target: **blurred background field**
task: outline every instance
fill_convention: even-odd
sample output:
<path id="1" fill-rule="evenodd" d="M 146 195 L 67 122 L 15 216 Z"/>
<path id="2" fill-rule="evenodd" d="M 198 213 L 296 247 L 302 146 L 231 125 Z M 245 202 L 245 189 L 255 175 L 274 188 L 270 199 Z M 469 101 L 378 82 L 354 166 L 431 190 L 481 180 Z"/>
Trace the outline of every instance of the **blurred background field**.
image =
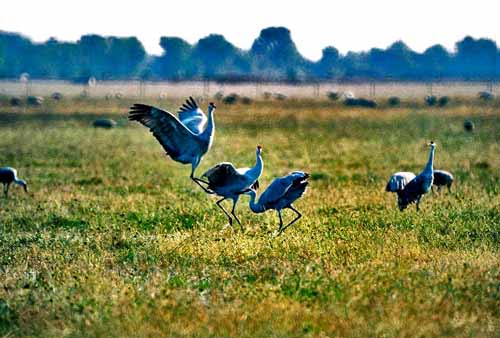
<path id="1" fill-rule="evenodd" d="M 55 92 L 68 96 L 73 96 L 110 97 L 118 96 L 123 97 L 174 98 L 181 99 L 190 95 L 195 96 L 211 97 L 217 94 L 228 95 L 233 93 L 254 98 L 263 98 L 267 95 L 280 94 L 290 97 L 301 98 L 324 98 L 329 92 L 350 93 L 360 97 L 385 98 L 392 96 L 397 96 L 403 98 L 422 98 L 429 95 L 468 97 L 477 97 L 478 93 L 482 91 L 490 92 L 496 96 L 500 95 L 500 86 L 495 82 L 452 82 L 448 81 L 436 82 L 358 82 L 327 82 L 303 84 L 247 82 L 243 83 L 223 83 L 214 81 L 194 82 L 110 81 L 98 81 L 90 87 L 87 83 L 77 84 L 69 81 L 45 80 L 30 80 L 28 84 L 17 81 L 1 80 L 0 85 L 0 94 L 17 96 L 26 95 L 27 90 L 29 95 L 48 96 Z"/>
<path id="2" fill-rule="evenodd" d="M 423 100 L 428 87 L 385 89 L 402 98 L 400 106 L 390 107 L 382 90 L 376 89 L 377 108 L 346 107 L 342 102 L 327 99 L 322 86 L 319 97 L 311 96 L 312 88 L 300 88 L 306 98 L 281 88 L 268 90 L 288 95 L 284 100 L 255 98 L 256 87 L 223 87 L 224 93 L 234 92 L 254 98 L 246 103 L 228 104 L 212 96 L 220 89 L 211 87 L 204 99 L 203 84 L 181 84 L 177 87 L 147 87 L 144 101 L 175 112 L 185 95 L 200 95 L 203 109 L 211 99 L 217 103 L 214 148 L 204 157 L 198 173 L 221 161 L 231 161 L 239 168 L 254 165 L 256 144 L 263 144 L 265 168 L 260 186 L 266 187 L 273 178 L 299 168 L 312 174 L 309 192 L 295 205 L 305 216 L 277 239 L 270 236 L 277 227 L 276 213 L 251 214 L 244 196 L 237 209 L 246 231 L 224 227 L 227 221 L 214 202 L 189 180 L 189 168 L 165 158 L 164 152 L 145 127 L 126 121 L 128 107 L 137 100 L 134 86 L 90 87 L 90 97 L 81 97 L 82 86 L 44 87 L 33 81 L 32 94 L 46 96 L 39 106 L 10 105 L 10 95 L 24 95 L 1 83 L 4 96 L 0 98 L 0 165 L 12 165 L 30 185 L 29 195 L 12 186 L 10 199 L 0 198 L 0 337 L 231 337 L 498 337 L 500 328 L 500 112 L 498 98 L 483 102 L 476 97 L 480 87 L 447 92 L 434 88 L 437 96 L 449 93 L 450 101 L 445 107 L 427 106 Z M 397 170 L 421 171 L 429 156 L 424 144 L 432 139 L 437 143 L 435 168 L 450 170 L 456 177 L 452 192 L 430 193 L 422 199 L 420 214 L 412 207 L 402 213 L 397 210 L 395 196 L 384 191 L 388 177 Z M 96 118 L 111 118 L 118 124 L 109 130 L 93 128 Z M 65 95 L 58 101 L 47 96 L 56 90 Z M 473 132 L 463 130 L 466 119 L 474 123 Z M 355 95 L 366 96 L 359 87 L 353 87 Z M 109 92 L 123 96 L 104 97 Z"/>

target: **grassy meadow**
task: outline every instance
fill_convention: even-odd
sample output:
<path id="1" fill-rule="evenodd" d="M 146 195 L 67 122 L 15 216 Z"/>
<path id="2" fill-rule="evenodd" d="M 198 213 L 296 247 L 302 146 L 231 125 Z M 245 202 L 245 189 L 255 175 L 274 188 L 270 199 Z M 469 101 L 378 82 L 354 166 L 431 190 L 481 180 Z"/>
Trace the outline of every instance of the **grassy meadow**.
<path id="1" fill-rule="evenodd" d="M 230 161 L 240 168 L 254 165 L 256 144 L 263 144 L 264 173 L 260 181 L 263 189 L 275 178 L 297 168 L 312 173 L 308 193 L 295 205 L 305 216 L 278 238 L 271 237 L 279 222 L 275 211 L 257 215 L 249 212 L 247 195 L 241 198 L 237 210 L 245 229 L 226 227 L 227 220 L 215 204 L 216 198 L 204 194 L 189 178 L 190 167 L 168 160 L 157 142 L 144 126 L 126 121 L 127 108 L 135 100 L 68 98 L 56 103 L 49 99 L 38 108 L 10 107 L 7 100 L 0 100 L 0 166 L 17 167 L 19 176 L 29 182 L 29 194 L 12 185 L 9 199 L 0 198 L 0 337 L 500 337 L 500 102 L 481 103 L 474 99 L 453 98 L 446 108 L 428 108 L 415 101 L 396 108 L 381 106 L 376 109 L 348 108 L 325 100 L 293 99 L 282 101 L 256 101 L 249 105 L 217 105 L 215 143 L 198 168 L 198 174 L 220 161 Z M 437 143 L 435 168 L 449 170 L 456 176 L 452 192 L 430 193 L 423 198 L 419 214 L 413 205 L 402 213 L 396 207 L 396 196 L 383 190 L 391 173 L 402 170 L 420 172 L 428 159 L 428 149 L 423 145 L 432 139 Z M 93 119 L 108 116 L 118 121 L 117 127 L 109 130 L 92 128 Z M 175 111 L 182 101 L 145 101 Z M 473 121 L 476 127 L 473 133 L 464 132 L 463 123 L 467 118 Z M 294 215 L 285 211 L 287 221 Z"/>

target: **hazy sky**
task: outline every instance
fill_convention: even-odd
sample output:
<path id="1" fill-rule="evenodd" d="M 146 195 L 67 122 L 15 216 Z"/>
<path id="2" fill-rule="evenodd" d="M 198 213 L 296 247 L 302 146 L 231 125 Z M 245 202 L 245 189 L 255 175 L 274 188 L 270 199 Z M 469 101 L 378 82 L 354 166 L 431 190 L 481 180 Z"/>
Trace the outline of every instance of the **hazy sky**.
<path id="1" fill-rule="evenodd" d="M 440 43 L 452 51 L 455 42 L 467 35 L 490 38 L 500 41 L 500 0 L 453 1 L 433 0 L 408 1 L 402 0 L 364 0 L 325 1 L 313 0 L 288 1 L 254 0 L 250 1 L 222 0 L 199 1 L 191 0 L 137 0 L 133 1 L 77 0 L 2 0 L 0 14 L 0 30 L 20 32 L 38 41 L 43 41 L 52 36 L 62 40 L 76 41 L 82 34 L 95 33 L 102 35 L 137 36 L 149 53 L 160 54 L 162 49 L 158 46 L 160 36 L 179 36 L 192 43 L 211 33 L 219 33 L 238 47 L 248 50 L 262 28 L 273 26 L 285 26 L 291 30 L 293 39 L 301 53 L 312 60 L 320 58 L 322 48 L 332 44 L 342 52 L 367 50 L 372 47 L 384 48 L 400 38 L 415 50 L 421 51 L 433 44 Z"/>

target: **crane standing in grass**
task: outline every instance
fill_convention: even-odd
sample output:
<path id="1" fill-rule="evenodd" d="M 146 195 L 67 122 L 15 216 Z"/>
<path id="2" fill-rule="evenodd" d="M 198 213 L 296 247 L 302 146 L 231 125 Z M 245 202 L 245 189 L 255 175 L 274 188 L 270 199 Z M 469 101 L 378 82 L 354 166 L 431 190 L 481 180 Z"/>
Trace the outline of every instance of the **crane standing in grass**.
<path id="1" fill-rule="evenodd" d="M 27 184 L 24 180 L 17 178 L 17 173 L 16 169 L 9 167 L 1 167 L 0 170 L 0 181 L 3 185 L 3 189 L 5 197 L 8 197 L 8 191 L 11 183 L 13 183 L 21 186 L 24 188 L 25 192 L 28 192 L 28 188 Z"/>
<path id="2" fill-rule="evenodd" d="M 449 193 L 451 190 L 451 186 L 454 180 L 454 179 L 453 175 L 449 172 L 444 170 L 434 170 L 434 175 L 433 186 L 437 186 L 437 191 L 439 192 L 443 186 L 447 186 Z"/>
<path id="3" fill-rule="evenodd" d="M 221 209 L 228 218 L 229 223 L 231 226 L 233 221 L 231 216 L 232 215 L 241 227 L 241 223 L 235 213 L 235 208 L 241 194 L 250 187 L 258 188 L 258 180 L 262 173 L 264 164 L 262 158 L 262 147 L 258 144 L 256 151 L 256 163 L 254 167 L 250 168 L 235 168 L 232 163 L 226 162 L 218 164 L 204 173 L 202 176 L 208 178 L 208 185 L 209 193 L 214 193 L 223 198 L 216 202 L 217 206 Z M 226 211 L 220 203 L 227 199 L 231 199 L 233 202 L 231 213 L 231 215 Z"/>
<path id="4" fill-rule="evenodd" d="M 203 156 L 210 148 L 213 141 L 215 128 L 214 119 L 214 112 L 216 107 L 213 103 L 209 103 L 208 108 L 208 120 L 207 118 L 194 99 L 190 97 L 179 110 L 178 114 L 179 119 L 169 112 L 152 106 L 141 104 L 134 104 L 129 113 L 129 120 L 137 121 L 149 128 L 155 137 L 163 147 L 167 155 L 174 160 L 183 164 L 191 164 L 191 171 L 190 178 L 206 192 L 210 192 L 200 183 L 208 184 L 208 182 L 194 176 L 195 171 L 199 164 Z"/>
<path id="5" fill-rule="evenodd" d="M 436 144 L 432 141 L 429 144 L 430 148 L 430 152 L 428 161 L 423 171 L 408 183 L 400 193 L 398 193 L 398 206 L 401 211 L 405 209 L 408 205 L 412 203 L 416 203 L 416 208 L 419 212 L 419 205 L 420 201 L 424 194 L 430 191 L 433 183 L 434 177 L 434 173 L 433 164 Z"/>
<path id="6" fill-rule="evenodd" d="M 413 180 L 416 176 L 413 172 L 395 172 L 390 178 L 386 186 L 385 190 L 388 192 L 392 192 L 397 194 L 399 200 L 401 194 L 407 184 Z"/>
<path id="7" fill-rule="evenodd" d="M 260 197 L 258 202 L 255 204 L 256 192 L 254 189 L 248 189 L 244 192 L 250 196 L 249 208 L 255 213 L 261 213 L 272 209 L 277 211 L 280 223 L 277 233 L 278 236 L 290 226 L 302 217 L 302 215 L 298 210 L 294 208 L 292 204 L 303 195 L 308 184 L 307 180 L 310 175 L 300 171 L 294 171 L 283 177 L 274 179 L 272 182 Z M 285 226 L 283 226 L 282 213 L 281 215 L 282 210 L 288 208 L 295 212 L 297 216 Z"/>

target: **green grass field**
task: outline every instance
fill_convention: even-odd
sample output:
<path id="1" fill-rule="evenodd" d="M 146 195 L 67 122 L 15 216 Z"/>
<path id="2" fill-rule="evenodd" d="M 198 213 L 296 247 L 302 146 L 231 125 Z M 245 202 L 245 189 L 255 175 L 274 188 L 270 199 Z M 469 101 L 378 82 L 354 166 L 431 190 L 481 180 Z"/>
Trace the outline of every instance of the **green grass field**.
<path id="1" fill-rule="evenodd" d="M 222 160 L 243 167 L 254 165 L 256 144 L 263 144 L 265 167 L 260 187 L 266 187 L 273 178 L 298 168 L 313 174 L 307 194 L 295 205 L 305 216 L 278 238 L 271 237 L 278 224 L 276 212 L 254 215 L 248 209 L 248 196 L 241 198 L 237 211 L 246 230 L 226 227 L 226 218 L 215 205 L 215 198 L 205 195 L 188 177 L 190 169 L 166 158 L 160 146 L 145 128 L 125 119 L 130 100 L 117 101 L 69 99 L 57 104 L 48 102 L 40 108 L 23 109 L 0 105 L 0 165 L 16 166 L 20 176 L 30 183 L 29 195 L 13 185 L 9 199 L 0 198 L 0 337 L 443 337 L 500 337 L 500 104 L 461 101 L 444 108 L 428 108 L 412 102 L 401 108 L 350 109 L 324 101 L 292 100 L 217 107 L 215 143 L 198 170 L 198 174 Z M 404 212 L 397 210 L 395 195 L 383 191 L 389 175 L 398 170 L 421 171 L 427 160 L 429 150 L 423 146 L 431 139 L 437 142 L 435 167 L 451 171 L 456 176 L 452 191 L 425 195 L 418 214 L 413 206 Z M 94 129 L 90 123 L 101 116 L 116 118 L 118 127 L 110 130 Z M 469 134 L 462 129 L 465 118 L 475 122 L 476 130 Z M 152 102 L 174 111 L 180 102 Z"/>

